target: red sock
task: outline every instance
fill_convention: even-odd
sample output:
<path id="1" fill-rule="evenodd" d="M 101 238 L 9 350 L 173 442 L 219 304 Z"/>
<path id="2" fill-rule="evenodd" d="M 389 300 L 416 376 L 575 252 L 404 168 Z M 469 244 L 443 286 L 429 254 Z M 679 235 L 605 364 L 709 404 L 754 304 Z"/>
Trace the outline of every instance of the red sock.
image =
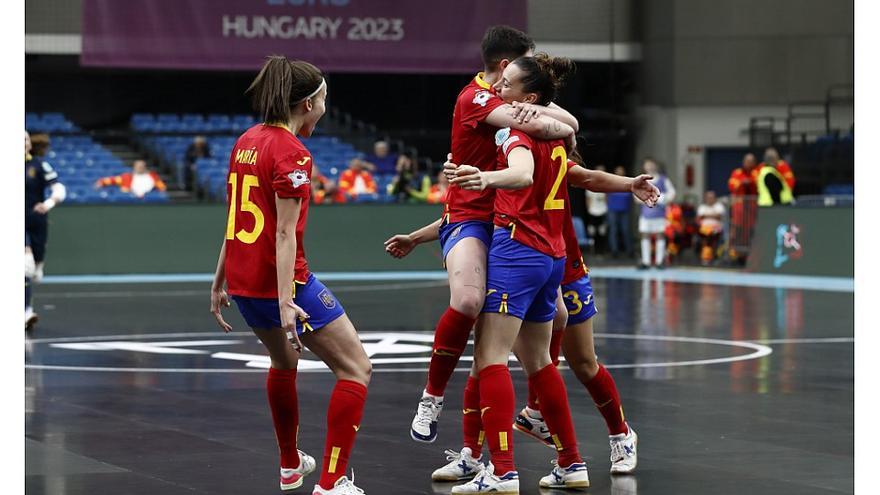
<path id="1" fill-rule="evenodd" d="M 499 364 L 489 366 L 480 371 L 479 376 L 481 417 L 491 457 L 491 461 L 495 468 L 494 473 L 499 476 L 516 469 L 514 462 L 513 453 L 512 419 L 514 415 L 515 403 L 515 396 L 511 376 L 506 365 Z"/>
<path id="2" fill-rule="evenodd" d="M 564 331 L 553 331 L 551 336 L 550 349 L 551 360 L 554 366 L 558 366 L 560 353 Z M 538 398 L 530 381 L 528 385 L 528 408 L 535 410 L 540 410 Z"/>
<path id="3" fill-rule="evenodd" d="M 552 437 L 558 452 L 558 466 L 567 467 L 574 463 L 583 462 L 578 451 L 576 438 L 570 412 L 565 385 L 556 367 L 551 363 L 529 377 L 529 382 L 537 392 L 541 406 L 542 415 L 553 435 Z"/>
<path id="4" fill-rule="evenodd" d="M 449 307 L 440 318 L 436 327 L 432 354 L 428 372 L 428 382 L 425 390 L 429 394 L 436 396 L 443 396 L 448 382 L 465 348 L 473 326 L 476 320 Z"/>
<path id="5" fill-rule="evenodd" d="M 267 393 L 280 453 L 280 467 L 288 469 L 294 469 L 299 467 L 300 461 L 297 449 L 297 435 L 299 422 L 298 413 L 298 404 L 296 388 L 296 369 L 283 370 L 270 368 L 267 378 Z"/>
<path id="6" fill-rule="evenodd" d="M 606 422 L 610 435 L 614 435 L 628 432 L 628 428 L 626 425 L 622 407 L 615 382 L 610 374 L 604 366 L 599 365 L 599 372 L 585 385 L 598 409 L 604 418 Z"/>
<path id="7" fill-rule="evenodd" d="M 463 411 L 463 429 L 464 437 L 463 446 L 471 449 L 474 458 L 480 458 L 484 436 L 480 414 L 480 398 L 479 379 L 469 376 L 464 390 Z"/>
<path id="8" fill-rule="evenodd" d="M 564 335 L 564 331 L 554 331 L 551 336 L 550 349 L 550 354 L 551 360 L 554 366 L 556 366 L 560 363 L 559 357 L 561 349 L 562 341 Z"/>
<path id="9" fill-rule="evenodd" d="M 364 405 L 368 389 L 360 383 L 348 380 L 338 380 L 331 395 L 327 413 L 327 434 L 324 453 L 322 471 L 319 484 L 325 490 L 330 490 L 338 479 L 345 475 L 349 458 L 355 439 L 356 434 L 360 427 Z"/>

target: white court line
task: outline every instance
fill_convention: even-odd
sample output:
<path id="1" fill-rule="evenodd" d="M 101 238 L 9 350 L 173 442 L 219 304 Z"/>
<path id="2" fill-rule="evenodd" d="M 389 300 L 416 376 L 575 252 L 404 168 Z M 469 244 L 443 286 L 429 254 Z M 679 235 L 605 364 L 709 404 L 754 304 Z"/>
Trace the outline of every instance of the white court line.
<path id="1" fill-rule="evenodd" d="M 605 365 L 609 369 L 674 367 L 717 364 L 756 359 L 769 355 L 773 352 L 771 347 L 753 342 L 691 337 L 648 335 L 597 334 L 595 337 L 661 341 L 684 343 L 697 343 L 751 349 L 753 353 L 719 358 L 651 363 L 640 363 Z M 243 373 L 264 372 L 264 370 L 208 368 L 189 369 L 185 368 L 153 368 L 74 366 L 34 364 L 26 364 L 25 369 L 42 370 L 114 372 L 195 373 Z M 148 336 L 98 336 L 67 339 L 36 339 L 25 343 L 31 345 L 39 343 L 86 341 L 117 340 L 121 338 L 178 338 L 186 336 L 203 337 L 205 332 L 186 334 L 153 334 Z M 428 362 L 430 357 L 416 356 L 404 362 L 397 358 L 378 358 L 375 362 L 396 362 L 402 364 Z M 390 372 L 426 372 L 425 368 L 378 368 L 373 371 Z M 395 333 L 379 332 L 362 332 L 358 336 L 369 339 L 382 339 Z M 430 339 L 430 334 L 412 332 L 412 336 L 420 340 Z M 303 372 L 329 372 L 329 369 L 304 369 Z M 231 332 L 227 335 L 246 335 L 250 332 Z M 470 356 L 462 356 L 461 360 L 467 362 L 474 359 Z M 470 368 L 462 368 L 455 371 L 465 371 Z M 409 333 L 399 333 L 405 336 Z"/>
<path id="2" fill-rule="evenodd" d="M 782 339 L 770 339 L 754 340 L 750 342 L 762 344 L 814 344 L 837 343 L 854 343 L 854 337 L 830 337 L 828 338 L 804 338 Z"/>

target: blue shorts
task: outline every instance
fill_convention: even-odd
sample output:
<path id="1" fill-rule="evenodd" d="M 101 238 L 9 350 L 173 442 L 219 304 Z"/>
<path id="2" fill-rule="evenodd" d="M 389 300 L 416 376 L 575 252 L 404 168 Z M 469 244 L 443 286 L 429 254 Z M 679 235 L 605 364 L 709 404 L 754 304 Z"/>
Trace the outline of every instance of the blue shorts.
<path id="1" fill-rule="evenodd" d="M 334 321 L 345 313 L 344 309 L 329 289 L 325 286 L 311 273 L 306 285 L 297 285 L 294 302 L 311 317 L 304 323 L 298 320 L 296 328 L 298 336 L 305 331 L 316 331 Z M 255 298 L 239 296 L 232 296 L 247 324 L 252 328 L 260 328 L 264 329 L 281 327 L 279 304 L 277 298 Z"/>
<path id="2" fill-rule="evenodd" d="M 553 258 L 510 238 L 510 231 L 506 229 L 495 229 L 488 257 L 487 280 L 487 295 L 482 312 L 491 313 L 497 312 L 509 314 L 523 320 L 533 322 L 549 322 L 555 317 L 557 293 L 565 268 L 565 258 Z"/>
<path id="3" fill-rule="evenodd" d="M 453 223 L 442 223 L 439 230 L 439 238 L 443 254 L 444 262 L 450 250 L 461 240 L 470 237 L 476 238 L 483 242 L 488 250 L 491 245 L 493 225 L 491 222 L 475 221 L 472 220 Z"/>
<path id="4" fill-rule="evenodd" d="M 571 283 L 562 285 L 562 292 L 565 304 L 568 311 L 568 321 L 567 325 L 574 325 L 588 320 L 598 313 L 596 306 L 591 280 L 587 273 L 583 277 Z"/>

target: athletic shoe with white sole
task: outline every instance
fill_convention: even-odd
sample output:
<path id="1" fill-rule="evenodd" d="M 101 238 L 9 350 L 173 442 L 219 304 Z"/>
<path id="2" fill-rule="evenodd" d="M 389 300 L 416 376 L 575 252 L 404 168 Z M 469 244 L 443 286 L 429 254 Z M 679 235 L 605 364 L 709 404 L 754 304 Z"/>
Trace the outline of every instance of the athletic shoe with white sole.
<path id="1" fill-rule="evenodd" d="M 29 332 L 32 331 L 39 319 L 39 316 L 31 310 L 26 309 L 25 314 L 25 330 Z"/>
<path id="2" fill-rule="evenodd" d="M 528 414 L 527 409 L 523 408 L 516 418 L 513 424 L 513 428 L 541 442 L 547 446 L 555 449 L 551 434 L 543 418 L 535 418 Z"/>
<path id="3" fill-rule="evenodd" d="M 433 472 L 432 477 L 432 481 L 458 481 L 472 478 L 477 474 L 486 468 L 479 460 L 479 458 L 473 458 L 471 448 L 465 447 L 459 453 L 452 450 L 445 451 L 449 463 Z"/>
<path id="4" fill-rule="evenodd" d="M 587 467 L 585 463 L 574 463 L 565 468 L 558 466 L 557 461 L 553 460 L 554 467 L 550 474 L 542 478 L 539 483 L 540 487 L 545 488 L 568 489 L 579 489 L 588 488 L 590 484 Z"/>
<path id="5" fill-rule="evenodd" d="M 314 458 L 303 452 L 298 450 L 300 462 L 300 465 L 296 468 L 290 469 L 280 468 L 280 488 L 284 491 L 298 489 L 303 483 L 303 479 L 308 475 L 315 471 L 316 467 L 316 462 Z"/>
<path id="6" fill-rule="evenodd" d="M 437 434 L 437 424 L 443 405 L 443 397 L 432 396 L 424 392 L 411 425 L 411 438 L 416 441 L 426 443 L 432 443 L 436 440 Z"/>
<path id="7" fill-rule="evenodd" d="M 517 471 L 511 471 L 500 477 L 494 474 L 494 466 L 490 463 L 488 467 L 475 476 L 471 481 L 461 485 L 454 486 L 451 491 L 452 494 L 468 494 L 491 493 L 494 495 L 519 495 L 519 480 Z"/>
<path id="8" fill-rule="evenodd" d="M 352 479 L 350 480 L 344 476 L 338 479 L 332 488 L 328 490 L 324 490 L 320 485 L 316 484 L 313 490 L 313 495 L 364 495 L 364 490 L 354 485 L 354 474 L 352 470 Z"/>
<path id="9" fill-rule="evenodd" d="M 635 431 L 627 423 L 628 433 L 609 436 L 609 441 L 611 449 L 611 454 L 610 459 L 612 464 L 610 471 L 613 474 L 625 474 L 632 473 L 635 469 L 637 465 L 637 449 L 638 437 Z"/>

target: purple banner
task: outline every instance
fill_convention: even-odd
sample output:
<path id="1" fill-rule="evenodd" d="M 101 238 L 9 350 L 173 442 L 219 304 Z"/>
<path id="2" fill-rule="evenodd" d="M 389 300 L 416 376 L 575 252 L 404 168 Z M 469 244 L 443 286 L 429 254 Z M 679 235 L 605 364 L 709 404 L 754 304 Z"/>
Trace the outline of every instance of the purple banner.
<path id="1" fill-rule="evenodd" d="M 259 67 L 267 55 L 276 54 L 309 61 L 327 72 L 472 72 L 480 67 L 480 42 L 486 27 L 496 24 L 505 24 L 526 30 L 526 0 L 131 0 L 83 0 L 83 41 L 81 63 L 86 66 L 144 68 L 228 70 L 252 70 Z"/>

